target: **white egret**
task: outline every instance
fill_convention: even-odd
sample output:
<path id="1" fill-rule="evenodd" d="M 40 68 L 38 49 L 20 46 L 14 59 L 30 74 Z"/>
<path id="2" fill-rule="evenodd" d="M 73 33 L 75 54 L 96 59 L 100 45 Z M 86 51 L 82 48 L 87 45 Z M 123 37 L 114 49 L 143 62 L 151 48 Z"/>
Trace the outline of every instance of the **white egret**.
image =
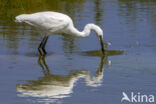
<path id="1" fill-rule="evenodd" d="M 77 37 L 85 37 L 89 36 L 91 30 L 94 30 L 99 38 L 101 46 L 101 49 L 104 55 L 105 52 L 103 44 L 103 33 L 102 29 L 98 26 L 94 24 L 87 24 L 82 32 L 78 31 L 74 26 L 72 19 L 68 16 L 64 14 L 56 12 L 53 12 L 47 11 L 45 12 L 39 12 L 31 14 L 22 14 L 15 17 L 16 18 L 15 22 L 24 23 L 26 23 L 39 29 L 44 33 L 41 34 L 44 34 L 44 37 L 39 46 L 38 49 L 41 55 L 46 54 L 45 47 L 47 41 L 50 34 L 51 36 L 52 32 L 54 34 L 66 34 Z"/>

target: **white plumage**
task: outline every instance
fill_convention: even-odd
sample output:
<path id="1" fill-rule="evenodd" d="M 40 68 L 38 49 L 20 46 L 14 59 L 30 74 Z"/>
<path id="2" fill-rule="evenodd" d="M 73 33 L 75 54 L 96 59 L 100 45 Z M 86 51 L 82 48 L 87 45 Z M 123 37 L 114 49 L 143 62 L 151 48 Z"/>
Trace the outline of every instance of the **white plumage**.
<path id="1" fill-rule="evenodd" d="M 61 31 L 64 32 L 61 30 L 65 30 L 63 29 L 68 26 L 70 22 L 71 23 L 72 22 L 70 18 L 67 16 L 63 14 L 55 12 L 37 12 L 39 13 L 29 14 L 24 14 L 17 16 L 16 17 L 16 21 L 19 22 L 24 22 L 35 27 L 40 29 L 46 33 L 61 33 Z"/>
<path id="2" fill-rule="evenodd" d="M 66 34 L 77 37 L 85 37 L 89 36 L 91 29 L 95 31 L 100 40 L 102 51 L 104 53 L 103 43 L 102 39 L 103 37 L 103 33 L 102 29 L 98 26 L 94 24 L 87 24 L 82 32 L 78 31 L 74 26 L 72 21 L 70 17 L 64 14 L 56 12 L 52 12 L 46 11 L 48 12 L 40 12 L 32 14 L 22 14 L 15 17 L 16 18 L 15 22 L 24 23 L 26 23 L 37 28 L 38 29 L 42 31 L 45 36 L 42 41 L 38 48 L 41 55 L 46 54 L 46 52 L 44 48 L 47 41 L 49 35 L 54 34 Z"/>

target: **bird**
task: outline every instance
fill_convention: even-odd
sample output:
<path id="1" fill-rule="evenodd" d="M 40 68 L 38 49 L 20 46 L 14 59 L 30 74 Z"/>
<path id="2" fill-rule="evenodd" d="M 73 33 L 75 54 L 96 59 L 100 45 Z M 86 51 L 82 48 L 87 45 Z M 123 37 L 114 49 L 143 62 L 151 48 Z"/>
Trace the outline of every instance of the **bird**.
<path id="1" fill-rule="evenodd" d="M 25 23 L 34 27 L 41 31 L 41 32 L 43 35 L 44 36 L 38 47 L 38 52 L 39 50 L 40 55 L 45 55 L 47 53 L 45 49 L 45 46 L 50 35 L 52 34 L 56 35 L 57 34 L 63 34 L 75 37 L 79 37 L 82 38 L 86 37 L 90 35 L 91 30 L 94 30 L 99 39 L 101 47 L 101 50 L 104 55 L 105 53 L 105 51 L 103 43 L 103 30 L 97 25 L 93 23 L 86 24 L 83 30 L 81 31 L 80 31 L 77 29 L 75 27 L 71 18 L 67 15 L 62 13 L 51 11 L 41 11 L 43 12 L 38 12 L 30 14 L 21 14 L 16 16 L 15 18 L 15 22 L 21 23 Z"/>

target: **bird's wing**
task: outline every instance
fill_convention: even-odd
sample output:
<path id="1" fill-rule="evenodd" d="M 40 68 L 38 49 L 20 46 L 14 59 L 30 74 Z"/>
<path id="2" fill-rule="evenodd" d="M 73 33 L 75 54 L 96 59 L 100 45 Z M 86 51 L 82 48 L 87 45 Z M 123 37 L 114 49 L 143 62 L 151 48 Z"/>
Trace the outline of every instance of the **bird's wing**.
<path id="1" fill-rule="evenodd" d="M 68 20 L 70 19 L 63 15 L 58 15 L 42 14 L 31 14 L 33 15 L 29 15 L 28 18 L 26 18 L 24 22 L 28 24 L 41 29 L 45 31 L 55 32 L 60 31 L 67 26 L 68 26 L 69 22 Z"/>
<path id="2" fill-rule="evenodd" d="M 52 32 L 58 31 L 62 31 L 66 26 L 68 26 L 69 23 L 66 19 L 58 17 L 50 16 L 45 18 L 47 19 L 43 21 L 45 22 L 41 25 L 45 27 Z"/>

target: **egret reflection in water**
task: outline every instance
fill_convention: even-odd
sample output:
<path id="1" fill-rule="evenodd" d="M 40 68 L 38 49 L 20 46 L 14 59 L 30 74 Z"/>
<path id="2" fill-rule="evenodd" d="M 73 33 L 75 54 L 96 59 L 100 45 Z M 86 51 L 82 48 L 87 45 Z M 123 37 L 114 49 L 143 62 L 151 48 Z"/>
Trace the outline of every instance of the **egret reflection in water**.
<path id="1" fill-rule="evenodd" d="M 78 79 L 83 78 L 84 78 L 87 85 L 90 86 L 96 87 L 101 85 L 103 77 L 103 66 L 107 58 L 105 57 L 101 57 L 101 61 L 99 67 L 96 72 L 94 76 L 91 76 L 89 72 L 86 70 L 71 70 L 68 75 L 56 75 L 51 73 L 49 68 L 45 60 L 45 56 L 39 56 L 38 61 L 39 64 L 42 68 L 44 75 L 43 77 L 38 78 L 38 80 L 34 80 L 26 81 L 26 83 L 24 84 L 17 84 L 17 88 L 18 96 L 23 97 L 35 97 L 40 98 L 37 100 L 40 100 L 48 102 L 54 102 L 60 99 L 61 98 L 70 97 L 70 94 L 74 92 L 72 90 L 74 86 L 74 85 Z"/>

